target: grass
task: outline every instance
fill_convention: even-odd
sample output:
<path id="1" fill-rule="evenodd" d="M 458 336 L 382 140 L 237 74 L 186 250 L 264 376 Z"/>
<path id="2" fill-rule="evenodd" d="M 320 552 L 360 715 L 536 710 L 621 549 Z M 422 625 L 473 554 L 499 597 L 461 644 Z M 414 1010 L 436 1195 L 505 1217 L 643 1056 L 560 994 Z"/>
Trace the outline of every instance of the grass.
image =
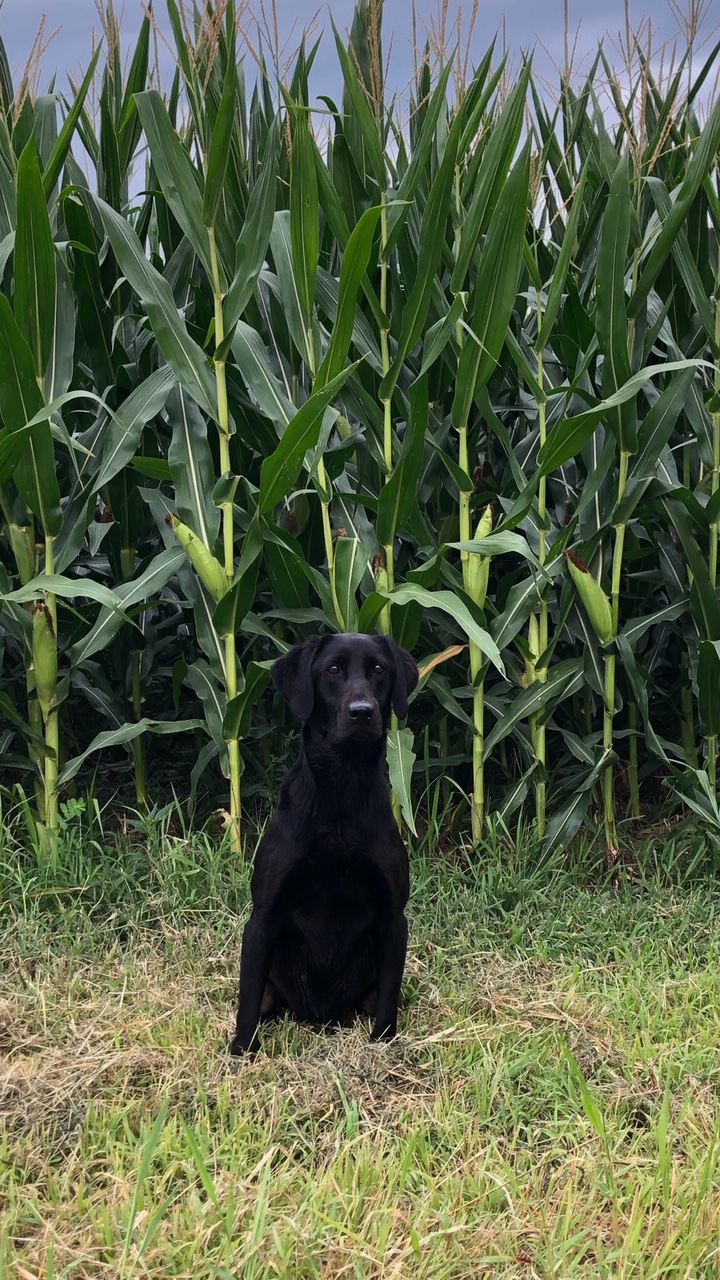
<path id="1" fill-rule="evenodd" d="M 53 866 L 16 847 L 7 828 L 0 872 L 5 909 L 0 921 L 0 1278 L 113 1276 L 287 1278 L 384 1277 L 473 1280 L 479 1277 L 716 1277 L 720 1272 L 720 1059 L 720 886 L 680 840 L 646 841 L 630 872 L 608 881 L 592 847 L 539 867 L 534 845 L 493 835 L 478 861 L 421 850 L 415 854 L 410 947 L 399 1038 L 389 1046 L 369 1045 L 364 1023 L 325 1035 L 281 1021 L 265 1032 L 262 1052 L 253 1062 L 228 1060 L 241 927 L 247 903 L 247 875 L 212 838 L 171 831 L 161 814 L 121 840 L 90 828 L 86 815 L 66 811 L 63 840 Z"/>

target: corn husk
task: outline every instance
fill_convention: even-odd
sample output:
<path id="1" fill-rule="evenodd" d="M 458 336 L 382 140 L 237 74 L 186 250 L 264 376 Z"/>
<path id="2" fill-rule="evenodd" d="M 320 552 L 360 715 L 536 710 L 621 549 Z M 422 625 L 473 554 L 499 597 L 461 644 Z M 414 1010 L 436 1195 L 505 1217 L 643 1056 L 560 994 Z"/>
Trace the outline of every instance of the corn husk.
<path id="1" fill-rule="evenodd" d="M 538 618 L 536 613 L 532 613 L 528 620 L 528 644 L 530 651 L 530 656 L 525 658 L 526 687 L 535 682 L 537 678 L 536 671 L 536 664 L 540 655 L 539 648 L 539 625 Z"/>
<path id="2" fill-rule="evenodd" d="M 573 551 L 564 551 L 564 555 L 571 576 L 582 601 L 591 624 L 601 642 L 606 643 L 612 638 L 614 633 L 610 600 L 595 579 L 586 564 Z"/>
<path id="3" fill-rule="evenodd" d="M 51 612 L 44 602 L 36 601 L 32 609 L 33 636 L 32 643 L 36 693 L 45 719 L 56 703 L 57 691 L 57 642 Z"/>
<path id="4" fill-rule="evenodd" d="M 484 607 L 487 592 L 489 577 L 490 557 L 470 552 L 466 563 L 465 576 L 465 584 L 469 594 L 473 600 L 480 608 Z M 491 535 L 493 526 L 493 507 L 489 503 L 484 509 L 479 519 L 474 537 L 477 539 Z"/>
<path id="5" fill-rule="evenodd" d="M 203 584 L 216 601 L 221 600 L 228 590 L 230 583 L 223 567 L 202 540 L 175 513 L 167 513 L 166 522 L 175 534 Z"/>

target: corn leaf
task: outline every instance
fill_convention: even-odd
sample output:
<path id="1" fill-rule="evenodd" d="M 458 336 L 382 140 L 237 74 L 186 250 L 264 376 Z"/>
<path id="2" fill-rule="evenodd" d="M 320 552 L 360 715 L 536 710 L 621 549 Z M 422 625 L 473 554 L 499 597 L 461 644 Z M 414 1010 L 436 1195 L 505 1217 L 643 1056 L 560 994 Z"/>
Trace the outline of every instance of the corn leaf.
<path id="1" fill-rule="evenodd" d="M 403 819 L 413 835 L 417 835 L 411 797 L 413 767 L 416 757 L 413 747 L 413 734 L 409 728 L 390 730 L 387 737 L 387 756 L 389 777 L 391 786 L 400 803 Z"/>
<path id="2" fill-rule="evenodd" d="M 348 367 L 310 397 L 289 423 L 277 449 L 263 461 L 258 506 L 261 513 L 266 512 L 280 500 L 297 478 L 306 451 L 314 446 L 318 438 L 325 410 L 357 367 L 357 363 Z"/>
<path id="3" fill-rule="evenodd" d="M 345 631 L 356 631 L 359 613 L 357 604 L 356 593 L 362 579 L 368 567 L 368 551 L 357 537 L 338 536 L 335 544 L 334 563 L 333 570 L 336 595 Z"/>
<path id="4" fill-rule="evenodd" d="M 280 141 L 280 120 L 276 116 L 269 130 L 265 145 L 260 172 L 249 199 L 241 233 L 236 246 L 235 273 L 224 302 L 224 318 L 226 327 L 230 332 L 245 310 L 254 292 L 268 249 L 275 210 Z"/>
<path id="5" fill-rule="evenodd" d="M 290 108 L 292 124 L 292 154 L 290 170 L 290 234 L 294 272 L 301 310 L 306 331 L 310 328 L 315 296 L 315 283 L 319 253 L 319 208 L 317 179 L 314 156 L 309 137 L 309 116 L 307 111 L 297 108 Z"/>
<path id="6" fill-rule="evenodd" d="M 671 211 L 643 266 L 640 277 L 631 297 L 628 309 L 629 318 L 634 319 L 638 314 L 671 250 L 678 232 L 682 227 L 705 177 L 711 170 L 720 147 L 720 98 L 713 105 L 701 135 L 694 150 Z"/>
<path id="7" fill-rule="evenodd" d="M 190 338 L 185 324 L 177 309 L 169 284 L 145 257 L 135 232 L 119 214 L 98 197 L 89 197 L 99 214 L 111 245 L 122 271 L 145 305 L 154 334 L 165 357 L 181 385 L 212 418 L 217 412 L 215 383 L 208 361 L 200 347 Z"/>
<path id="8" fill-rule="evenodd" d="M 43 407 L 42 398 L 35 377 L 35 366 L 31 350 L 14 319 L 10 306 L 4 295 L 0 294 L 0 348 L 3 352 L 3 372 L 0 378 L 0 412 L 8 434 L 26 428 Z M 13 450 L 10 441 L 12 473 L 19 490 L 31 511 L 40 519 L 46 536 L 56 536 L 61 526 L 60 493 L 55 467 L 53 444 L 49 424 L 45 419 L 29 429 L 22 452 Z"/>
<path id="9" fill-rule="evenodd" d="M 455 427 L 466 425 L 475 394 L 486 385 L 499 359 L 515 300 L 522 259 L 529 185 L 529 147 L 526 145 L 503 189 L 481 257 L 476 284 L 471 330 L 460 357 L 452 409 L 452 422 Z"/>
<path id="10" fill-rule="evenodd" d="M 215 227 L 218 209 L 222 198 L 235 121 L 237 79 L 235 37 L 235 4 L 230 0 L 226 9 L 226 66 L 221 101 L 214 123 L 207 161 L 202 211 L 202 220 L 206 227 Z"/>
<path id="11" fill-rule="evenodd" d="M 17 183 L 17 222 L 14 257 L 14 307 L 17 324 L 31 351 L 37 378 L 43 376 L 51 354 L 55 324 L 56 273 L 55 253 L 35 142 L 31 140 L 24 149 L 18 162 Z"/>
<path id="12" fill-rule="evenodd" d="M 359 289 L 368 267 L 374 237 L 381 211 L 379 206 L 366 211 L 352 232 L 343 253 L 338 290 L 337 310 L 331 340 L 315 381 L 314 389 L 319 390 L 342 370 L 353 335 L 357 313 L 356 306 Z"/>
<path id="13" fill-rule="evenodd" d="M 156 89 L 150 89 L 136 95 L 135 99 L 142 126 L 147 138 L 154 167 L 163 194 L 173 214 L 202 263 L 209 278 L 213 279 L 209 241 L 203 215 L 203 200 L 198 173 L 171 122 L 162 97 Z"/>

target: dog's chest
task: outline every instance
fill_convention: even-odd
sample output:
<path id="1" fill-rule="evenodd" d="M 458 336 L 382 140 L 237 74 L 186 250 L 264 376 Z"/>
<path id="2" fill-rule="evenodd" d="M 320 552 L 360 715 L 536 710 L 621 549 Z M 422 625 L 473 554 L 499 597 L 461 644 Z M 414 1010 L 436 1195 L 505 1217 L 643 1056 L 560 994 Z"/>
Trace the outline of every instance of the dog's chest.
<path id="1" fill-rule="evenodd" d="M 351 918 L 356 921 L 373 914 L 376 905 L 383 892 L 382 875 L 368 853 L 366 845 L 354 831 L 337 826 L 320 829 L 315 835 L 304 856 L 296 866 L 286 888 L 287 894 L 286 903 L 297 918 L 322 917 L 339 921 Z"/>

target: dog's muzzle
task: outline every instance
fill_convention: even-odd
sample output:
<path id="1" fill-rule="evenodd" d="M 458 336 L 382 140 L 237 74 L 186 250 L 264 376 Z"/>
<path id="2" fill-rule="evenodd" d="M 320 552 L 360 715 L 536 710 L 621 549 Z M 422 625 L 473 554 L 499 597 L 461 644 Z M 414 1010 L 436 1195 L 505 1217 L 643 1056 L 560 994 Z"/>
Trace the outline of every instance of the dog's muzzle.
<path id="1" fill-rule="evenodd" d="M 354 698 L 347 702 L 340 712 L 338 728 L 343 739 L 349 739 L 372 740 L 380 737 L 382 733 L 382 722 L 379 705 L 376 701 L 368 698 Z"/>

